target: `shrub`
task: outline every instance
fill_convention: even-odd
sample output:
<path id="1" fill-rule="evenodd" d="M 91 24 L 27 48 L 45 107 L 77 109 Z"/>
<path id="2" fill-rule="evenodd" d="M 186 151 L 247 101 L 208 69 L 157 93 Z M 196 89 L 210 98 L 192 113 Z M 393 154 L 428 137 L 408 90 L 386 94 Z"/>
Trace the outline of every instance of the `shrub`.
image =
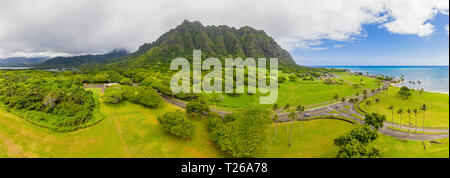
<path id="1" fill-rule="evenodd" d="M 191 118 L 200 118 L 205 115 L 210 111 L 208 105 L 202 100 L 198 101 L 190 102 L 186 105 L 186 114 Z"/>
<path id="2" fill-rule="evenodd" d="M 157 118 L 157 119 L 164 131 L 168 132 L 174 135 L 183 139 L 193 138 L 192 137 L 194 133 L 195 126 L 189 121 L 186 119 L 184 115 L 179 111 L 175 111 L 177 112 L 169 112 Z"/>
<path id="3" fill-rule="evenodd" d="M 123 78 L 122 81 L 121 79 L 119 83 L 123 85 L 130 85 L 132 82 L 133 81 L 129 78 Z"/>
<path id="4" fill-rule="evenodd" d="M 215 119 L 209 121 L 209 127 L 212 131 L 210 135 L 210 139 L 218 145 L 221 150 L 228 153 L 234 157 L 256 157 L 262 154 L 265 150 L 265 144 L 267 140 L 267 129 L 270 123 L 271 123 L 271 119 L 267 111 L 260 110 L 254 109 L 256 110 L 249 110 L 239 113 L 233 115 L 234 119 L 230 119 L 230 122 L 225 122 Z"/>
<path id="5" fill-rule="evenodd" d="M 343 136 L 339 137 L 334 140 L 334 144 L 339 147 L 338 157 L 343 158 L 366 158 L 381 157 L 381 152 L 373 147 L 368 147 L 368 144 L 377 139 L 378 135 L 377 131 L 372 131 L 368 125 L 360 125 L 355 128 L 347 134 Z"/>

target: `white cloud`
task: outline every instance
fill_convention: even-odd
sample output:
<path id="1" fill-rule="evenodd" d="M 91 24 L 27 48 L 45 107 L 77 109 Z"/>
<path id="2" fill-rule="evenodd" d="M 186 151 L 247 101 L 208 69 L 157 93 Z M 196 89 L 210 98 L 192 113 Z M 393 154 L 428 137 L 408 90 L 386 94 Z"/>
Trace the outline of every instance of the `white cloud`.
<path id="1" fill-rule="evenodd" d="M 437 13 L 448 14 L 449 6 L 449 0 L 416 0 L 412 1 L 398 0 L 387 0 L 386 3 L 386 8 L 388 9 L 388 13 L 394 20 L 383 25 L 389 30 L 394 33 L 405 34 L 410 34 L 417 35 L 421 37 L 425 37 L 431 35 L 435 30 L 433 25 L 426 21 L 433 19 Z"/>
<path id="2" fill-rule="evenodd" d="M 449 36 L 449 27 L 448 24 L 445 28 Z"/>
<path id="3" fill-rule="evenodd" d="M 435 27 L 426 21 L 433 19 L 437 12 L 448 14 L 448 0 L 319 0 L 312 1 L 306 0 L 284 0 L 280 1 L 270 0 L 125 0 L 79 0 L 75 1 L 63 0 L 0 0 L 0 57 L 16 55 L 34 55 L 48 53 L 56 53 L 71 54 L 107 52 L 115 48 L 125 48 L 131 51 L 136 50 L 139 45 L 156 40 L 160 35 L 179 24 L 185 19 L 194 20 L 199 20 L 206 25 L 227 25 L 237 27 L 248 25 L 265 31 L 272 36 L 285 48 L 291 50 L 296 48 L 315 49 L 323 40 L 348 41 L 365 35 L 363 28 L 363 24 L 379 24 L 394 33 L 403 34 L 413 34 L 423 37 L 431 34 Z"/>

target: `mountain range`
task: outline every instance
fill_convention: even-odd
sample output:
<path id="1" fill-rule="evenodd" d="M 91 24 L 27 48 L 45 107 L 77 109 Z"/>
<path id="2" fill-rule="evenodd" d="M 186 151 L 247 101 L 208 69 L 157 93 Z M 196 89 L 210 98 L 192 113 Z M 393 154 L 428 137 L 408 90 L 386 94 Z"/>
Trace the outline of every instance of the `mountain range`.
<path id="1" fill-rule="evenodd" d="M 71 68 L 78 67 L 95 65 L 99 64 L 108 63 L 108 60 L 125 56 L 129 54 L 128 50 L 122 49 L 116 49 L 112 51 L 112 52 L 104 54 L 94 55 L 84 55 L 80 56 L 64 57 L 58 57 L 47 60 L 37 65 L 35 65 L 35 67 L 42 68 Z"/>
<path id="2" fill-rule="evenodd" d="M 116 63 L 122 66 L 147 66 L 156 63 L 168 63 L 172 59 L 180 57 L 184 57 L 188 59 L 192 59 L 192 52 L 197 49 L 201 49 L 203 58 L 213 57 L 218 59 L 233 58 L 239 57 L 244 58 L 250 57 L 257 58 L 261 57 L 268 58 L 279 58 L 280 64 L 292 65 L 296 65 L 291 55 L 285 50 L 280 47 L 274 39 L 267 35 L 264 31 L 255 29 L 247 26 L 238 29 L 224 25 L 218 26 L 203 26 L 199 21 L 193 22 L 185 20 L 182 24 L 164 34 L 158 39 L 152 43 L 148 43 L 141 46 L 138 51 L 115 61 L 111 63 Z"/>
<path id="3" fill-rule="evenodd" d="M 47 57 L 37 57 L 33 58 L 19 57 L 14 57 L 10 58 L 0 59 L 0 66 L 5 67 L 26 67 L 35 65 L 43 62 L 49 58 Z"/>
<path id="4" fill-rule="evenodd" d="M 257 30 L 249 26 L 245 26 L 238 29 L 224 25 L 216 26 L 205 26 L 197 21 L 193 22 L 186 20 L 183 23 L 165 33 L 152 43 L 145 43 L 135 52 L 129 53 L 125 50 L 115 50 L 107 54 L 95 55 L 88 55 L 69 57 L 58 57 L 46 60 L 39 64 L 34 63 L 35 67 L 42 68 L 65 68 L 95 66 L 124 67 L 153 67 L 155 64 L 168 63 L 173 59 L 180 57 L 184 57 L 188 59 L 192 59 L 192 51 L 198 49 L 202 50 L 202 58 L 214 57 L 220 59 L 240 57 L 244 59 L 248 57 L 259 58 L 259 57 L 270 58 L 278 58 L 281 66 L 297 66 L 291 55 L 278 44 L 273 38 L 269 36 L 262 30 Z"/>

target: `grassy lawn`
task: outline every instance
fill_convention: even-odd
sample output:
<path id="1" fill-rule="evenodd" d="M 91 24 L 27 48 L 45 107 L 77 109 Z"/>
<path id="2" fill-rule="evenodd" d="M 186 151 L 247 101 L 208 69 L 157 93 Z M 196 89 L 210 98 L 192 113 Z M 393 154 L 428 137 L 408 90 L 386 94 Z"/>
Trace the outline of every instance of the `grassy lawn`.
<path id="1" fill-rule="evenodd" d="M 165 132 L 160 127 L 155 118 L 168 111 L 173 111 L 179 109 L 168 104 L 164 104 L 157 108 L 148 108 L 127 102 L 117 106 L 112 106 L 101 103 L 100 108 L 105 118 L 102 122 L 89 128 L 69 133 L 59 133 L 38 127 L 0 108 L 0 157 L 44 157 L 48 158 L 59 157 L 138 157 L 175 158 L 179 157 L 186 158 L 206 158 L 227 157 L 227 155 L 219 151 L 214 143 L 208 140 L 208 132 L 204 121 L 193 121 L 196 127 L 195 137 L 189 141 L 183 141 Z M 303 122 L 303 136 L 300 135 L 300 121 L 294 124 L 292 147 L 288 147 L 289 139 L 289 123 L 278 124 L 278 134 L 276 140 L 274 134 L 275 124 L 270 129 L 268 152 L 261 157 L 287 158 L 332 158 L 336 156 L 338 149 L 333 144 L 333 140 L 351 130 L 353 125 L 346 122 L 335 120 L 317 120 L 313 121 Z M 431 144 L 427 142 L 429 149 L 424 152 L 422 142 L 411 142 L 404 143 L 387 136 L 380 135 L 379 139 L 373 143 L 378 148 L 382 150 L 386 157 L 448 157 L 448 139 L 440 140 L 443 145 Z M 92 89 L 98 94 L 100 90 Z"/>
<path id="2" fill-rule="evenodd" d="M 369 89 L 376 89 L 382 87 L 382 86 L 379 80 L 369 77 L 353 75 L 348 73 L 339 73 L 338 76 L 342 79 L 348 82 L 352 82 L 351 83 L 360 85 L 362 87 Z M 361 83 L 361 78 L 364 81 L 362 82 Z"/>
<path id="3" fill-rule="evenodd" d="M 402 141 L 392 137 L 380 134 L 378 139 L 371 143 L 375 147 L 383 152 L 383 157 L 388 158 L 449 158 L 449 138 L 438 140 L 437 141 L 443 144 L 435 144 L 428 141 L 423 142 L 421 141 Z M 424 143 L 427 148 L 425 151 L 424 147 Z"/>
<path id="4" fill-rule="evenodd" d="M 376 98 L 380 98 L 379 108 L 379 112 L 386 115 L 388 121 L 392 121 L 392 112 L 388 108 L 391 104 L 395 106 L 394 117 L 394 122 L 399 124 L 401 117 L 396 114 L 397 109 L 401 108 L 405 110 L 405 113 L 403 114 L 402 125 L 407 125 L 408 123 L 409 117 L 406 111 L 409 107 L 411 109 L 418 108 L 424 104 L 425 104 L 430 108 L 425 114 L 425 127 L 449 127 L 449 95 L 447 94 L 434 93 L 426 92 L 422 95 L 417 91 L 413 92 L 413 97 L 412 95 L 409 99 L 405 99 L 398 94 L 399 88 L 397 87 L 391 87 L 388 92 L 384 94 L 382 93 L 374 96 L 369 99 L 373 100 Z M 377 112 L 377 108 L 376 104 L 366 105 L 364 101 L 360 105 L 361 109 L 365 110 L 367 112 Z M 423 112 L 420 112 L 417 116 L 417 125 L 422 128 L 423 125 Z M 414 114 L 411 114 L 411 124 L 416 126 Z"/>
<path id="5" fill-rule="evenodd" d="M 341 136 L 352 129 L 353 125 L 346 122 L 335 120 L 317 120 L 311 121 L 303 122 L 303 136 L 301 136 L 300 122 L 295 122 L 293 127 L 292 142 L 292 146 L 288 147 L 289 139 L 289 133 L 287 128 L 290 128 L 290 123 L 278 124 L 277 131 L 277 139 L 275 139 L 275 125 L 271 129 L 270 142 L 267 154 L 263 157 L 282 158 L 335 158 L 338 152 L 338 148 L 333 144 L 333 140 L 337 137 Z"/>
<path id="6" fill-rule="evenodd" d="M 187 141 L 183 141 L 168 134 L 160 129 L 156 117 L 168 111 L 173 111 L 178 109 L 168 104 L 166 104 L 155 109 L 146 108 L 142 106 L 130 103 L 125 103 L 120 106 L 109 106 L 101 103 L 101 111 L 105 116 L 105 120 L 90 128 L 70 133 L 58 133 L 35 126 L 12 114 L 0 109 L 0 157 L 112 157 L 210 157 L 224 157 L 225 155 L 218 151 L 213 143 L 208 140 L 208 134 L 205 123 L 201 121 L 194 121 L 196 128 L 196 132 L 193 140 Z"/>
<path id="7" fill-rule="evenodd" d="M 336 93 L 340 98 L 354 95 L 358 92 L 362 92 L 362 88 L 356 88 L 348 84 L 338 84 L 328 85 L 324 84 L 320 81 L 299 81 L 295 82 L 289 81 L 284 82 L 286 83 L 280 84 L 278 100 L 278 105 L 283 108 L 286 104 L 290 104 L 291 107 L 295 107 L 299 104 L 306 105 L 310 105 L 322 103 L 327 102 L 334 102 L 333 98 Z M 258 108 L 269 109 L 272 105 L 259 105 L 259 99 L 260 95 L 256 94 L 252 96 L 247 94 L 243 94 L 238 97 L 232 97 L 224 94 L 223 102 L 217 103 L 217 107 L 226 110 L 240 109 L 247 108 Z M 209 103 L 210 105 L 214 105 L 214 103 Z"/>

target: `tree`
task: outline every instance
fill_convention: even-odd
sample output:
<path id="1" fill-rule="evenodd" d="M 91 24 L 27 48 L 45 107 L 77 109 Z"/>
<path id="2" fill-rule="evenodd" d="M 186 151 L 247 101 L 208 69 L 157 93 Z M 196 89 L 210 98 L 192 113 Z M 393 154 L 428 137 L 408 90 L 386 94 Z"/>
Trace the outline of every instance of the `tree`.
<path id="1" fill-rule="evenodd" d="M 400 109 L 397 110 L 397 114 L 401 115 L 400 116 L 400 121 L 399 126 L 400 124 L 400 131 L 402 126 L 402 124 L 401 126 L 402 122 L 403 114 L 404 110 L 400 108 Z"/>
<path id="2" fill-rule="evenodd" d="M 277 137 L 277 124 L 279 120 L 279 116 L 276 112 L 273 117 L 273 122 L 275 122 L 275 141 Z"/>
<path id="3" fill-rule="evenodd" d="M 169 112 L 157 118 L 157 119 L 164 131 L 168 132 L 174 135 L 183 139 L 193 138 L 192 137 L 194 133 L 195 126 L 189 121 L 186 119 L 182 112 L 178 111 L 174 112 Z"/>
<path id="4" fill-rule="evenodd" d="M 338 94 L 335 94 L 333 98 L 336 100 L 336 104 L 335 108 L 338 108 L 337 104 L 338 104 L 339 97 Z"/>
<path id="5" fill-rule="evenodd" d="M 292 113 L 291 111 L 288 117 L 291 121 L 290 133 L 289 140 L 289 146 L 291 146 L 292 134 L 293 127 L 294 121 L 296 117 L 296 113 L 292 111 Z"/>
<path id="6" fill-rule="evenodd" d="M 205 102 L 199 101 L 192 101 L 194 102 L 189 102 L 186 106 L 185 111 L 186 109 L 186 115 L 190 118 L 202 118 L 202 116 L 207 115 L 210 111 L 208 106 Z"/>
<path id="7" fill-rule="evenodd" d="M 232 119 L 229 121 L 216 124 L 215 128 L 213 128 L 210 135 L 210 139 L 215 143 L 216 143 L 221 150 L 228 153 L 233 157 L 241 158 L 244 157 L 257 157 L 263 154 L 266 149 L 267 137 L 267 131 L 271 122 L 270 112 L 262 110 L 256 109 L 251 109 L 253 110 L 248 110 L 231 114 Z"/>
<path id="8" fill-rule="evenodd" d="M 400 95 L 406 98 L 407 100 L 411 95 L 412 97 L 412 94 L 409 88 L 405 86 L 404 86 L 402 87 L 401 88 L 399 92 L 398 91 L 399 95 Z"/>
<path id="9" fill-rule="evenodd" d="M 413 108 L 413 112 L 415 116 L 415 125 L 416 129 L 415 130 L 417 134 L 417 127 L 418 129 L 417 122 L 417 115 L 419 111 L 416 107 L 414 110 Z"/>
<path id="10" fill-rule="evenodd" d="M 378 135 L 377 131 L 372 131 L 368 125 L 359 125 L 345 135 L 334 139 L 334 144 L 339 147 L 339 151 L 337 157 L 342 158 L 370 158 L 381 157 L 381 152 L 373 147 L 370 147 L 367 145 L 377 139 Z"/>
<path id="11" fill-rule="evenodd" d="M 389 111 L 390 109 L 392 113 L 391 117 L 392 115 L 392 123 L 394 123 L 394 108 L 395 110 L 394 105 L 391 105 L 388 107 Z"/>
<path id="12" fill-rule="evenodd" d="M 407 111 L 409 119 L 408 124 L 409 124 L 408 131 L 408 136 L 410 131 L 411 125 L 411 117 L 412 111 L 409 107 L 407 110 Z"/>
<path id="13" fill-rule="evenodd" d="M 124 92 L 122 90 L 115 88 L 111 87 L 106 90 L 105 91 L 103 96 L 102 97 L 103 101 L 110 104 L 118 104 L 123 98 Z"/>
<path id="14" fill-rule="evenodd" d="M 162 100 L 160 96 L 152 89 L 142 89 L 144 88 L 140 89 L 140 93 L 138 95 L 139 98 L 138 103 L 139 103 L 145 106 L 152 107 L 156 107 L 162 103 Z"/>
<path id="15" fill-rule="evenodd" d="M 277 125 L 279 117 L 277 113 L 277 112 L 279 109 L 279 108 L 278 104 L 275 103 L 272 107 L 273 116 L 272 117 L 273 122 L 275 122 L 275 140 L 277 136 Z"/>
<path id="16" fill-rule="evenodd" d="M 379 113 L 379 104 L 380 100 L 381 99 L 377 98 L 376 97 L 375 102 L 377 105 L 377 113 Z"/>
<path id="17" fill-rule="evenodd" d="M 298 105 L 296 109 L 296 110 L 300 116 L 300 123 L 301 133 L 301 137 L 303 134 L 303 125 L 302 125 L 304 113 L 305 111 L 305 107 L 302 105 Z"/>
<path id="18" fill-rule="evenodd" d="M 288 102 L 284 107 L 285 110 L 288 110 L 290 108 L 290 104 Z"/>
<path id="19" fill-rule="evenodd" d="M 123 78 L 122 81 L 121 79 L 119 83 L 123 85 L 130 85 L 132 82 L 133 81 L 129 78 Z"/>
<path id="20" fill-rule="evenodd" d="M 375 130 L 378 130 L 383 127 L 384 123 L 385 120 L 386 122 L 386 116 L 384 115 L 380 115 L 376 113 L 371 113 L 373 114 L 366 114 L 365 119 L 365 123 L 373 127 L 374 127 Z"/>
<path id="21" fill-rule="evenodd" d="M 371 100 L 366 100 L 365 103 L 365 105 L 369 107 L 370 111 L 371 109 L 370 104 L 371 106 L 372 102 Z"/>
<path id="22" fill-rule="evenodd" d="M 428 111 L 428 108 L 426 104 L 423 104 L 420 109 L 423 113 L 423 127 L 422 125 L 423 129 L 424 134 L 425 132 L 425 121 L 426 111 Z"/>

